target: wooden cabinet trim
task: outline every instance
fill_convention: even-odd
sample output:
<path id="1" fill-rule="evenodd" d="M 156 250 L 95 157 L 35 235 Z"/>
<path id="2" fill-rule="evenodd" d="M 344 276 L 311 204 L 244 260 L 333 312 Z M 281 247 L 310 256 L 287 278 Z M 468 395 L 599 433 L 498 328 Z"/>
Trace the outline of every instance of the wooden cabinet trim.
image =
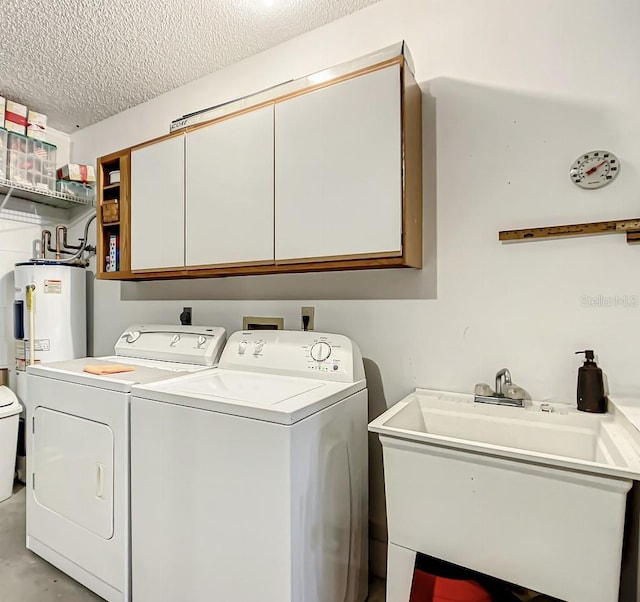
<path id="1" fill-rule="evenodd" d="M 262 275 L 292 273 L 301 273 L 321 271 L 337 271 L 366 269 L 403 268 L 407 267 L 402 257 L 392 257 L 390 258 L 337 260 L 308 263 L 258 265 L 211 267 L 201 267 L 176 270 L 166 270 L 131 272 L 104 273 L 97 276 L 98 279 L 112 279 L 125 281 L 132 280 L 162 280 L 199 278 L 203 277 L 210 278 L 246 275 Z"/>

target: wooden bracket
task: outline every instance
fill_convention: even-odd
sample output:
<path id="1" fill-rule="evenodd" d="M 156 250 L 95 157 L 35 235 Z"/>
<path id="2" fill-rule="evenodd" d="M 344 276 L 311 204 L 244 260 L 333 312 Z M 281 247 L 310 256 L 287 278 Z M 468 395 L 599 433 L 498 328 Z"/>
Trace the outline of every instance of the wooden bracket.
<path id="1" fill-rule="evenodd" d="M 640 243 L 640 217 L 631 219 L 575 224 L 503 231 L 499 231 L 499 240 L 503 242 L 509 242 L 536 239 L 555 238 L 601 234 L 625 233 L 628 244 Z"/>

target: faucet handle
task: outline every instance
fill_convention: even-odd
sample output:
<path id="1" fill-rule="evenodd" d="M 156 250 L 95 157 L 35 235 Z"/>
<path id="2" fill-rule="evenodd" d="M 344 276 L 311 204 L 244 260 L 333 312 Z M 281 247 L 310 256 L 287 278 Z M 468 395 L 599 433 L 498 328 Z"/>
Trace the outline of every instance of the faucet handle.
<path id="1" fill-rule="evenodd" d="M 474 394 L 477 396 L 493 396 L 494 392 L 488 384 L 484 383 L 479 383 L 475 385 Z"/>
<path id="2" fill-rule="evenodd" d="M 526 396 L 524 389 L 518 385 L 512 384 L 507 384 L 506 388 L 504 392 L 505 397 L 516 400 L 524 400 Z"/>

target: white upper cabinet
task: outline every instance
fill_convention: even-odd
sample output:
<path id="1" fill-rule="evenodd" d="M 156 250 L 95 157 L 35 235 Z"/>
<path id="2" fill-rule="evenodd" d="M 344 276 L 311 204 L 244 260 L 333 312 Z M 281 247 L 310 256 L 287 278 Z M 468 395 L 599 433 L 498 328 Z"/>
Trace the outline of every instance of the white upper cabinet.
<path id="1" fill-rule="evenodd" d="M 354 256 L 389 257 L 402 255 L 402 234 L 403 216 L 401 79 L 400 66 L 397 64 L 277 103 L 275 113 L 275 261 L 341 258 Z"/>
<path id="2" fill-rule="evenodd" d="M 220 121 L 187 134 L 186 143 L 186 266 L 274 262 L 274 113 L 273 104 L 265 107 Z"/>
<path id="3" fill-rule="evenodd" d="M 131 270 L 176 268 L 183 268 L 185 264 L 184 247 L 184 136 L 177 136 L 133 150 L 131 154 Z"/>

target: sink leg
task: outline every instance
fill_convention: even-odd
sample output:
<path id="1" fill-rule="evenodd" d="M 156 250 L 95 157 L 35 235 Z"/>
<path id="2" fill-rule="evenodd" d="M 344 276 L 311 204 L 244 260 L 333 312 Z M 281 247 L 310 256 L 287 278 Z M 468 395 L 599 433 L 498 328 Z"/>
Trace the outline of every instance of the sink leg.
<path id="1" fill-rule="evenodd" d="M 411 592 L 416 556 L 416 552 L 389 542 L 388 548 L 387 573 L 386 602 L 409 602 Z"/>

